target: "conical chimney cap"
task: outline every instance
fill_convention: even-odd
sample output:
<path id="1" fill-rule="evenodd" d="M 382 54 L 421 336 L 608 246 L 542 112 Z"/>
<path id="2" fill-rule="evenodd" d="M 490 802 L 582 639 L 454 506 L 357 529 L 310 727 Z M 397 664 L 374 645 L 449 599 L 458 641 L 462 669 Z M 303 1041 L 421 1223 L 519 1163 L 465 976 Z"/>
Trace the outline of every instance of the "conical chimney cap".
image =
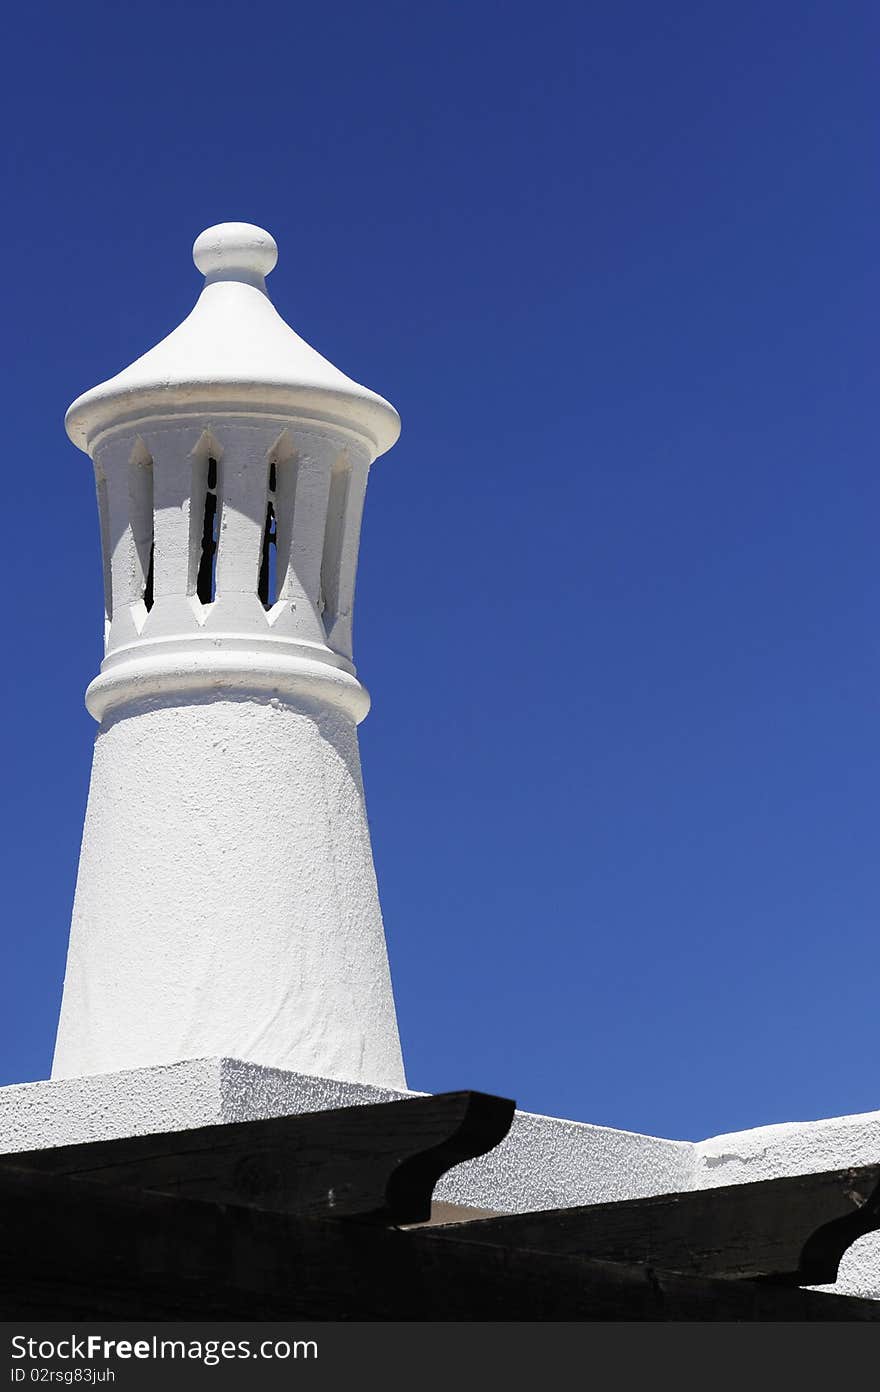
<path id="1" fill-rule="evenodd" d="M 157 416 L 236 410 L 292 416 L 336 424 L 363 437 L 374 457 L 393 446 L 401 430 L 398 414 L 388 401 L 347 377 L 294 332 L 278 314 L 266 293 L 265 278 L 277 261 L 277 246 L 270 233 L 247 223 L 223 223 L 205 230 L 196 240 L 192 252 L 197 267 L 205 276 L 205 286 L 191 313 L 171 334 L 120 373 L 77 398 L 66 413 L 66 428 L 73 443 L 89 453 L 100 434 L 110 427 Z"/>

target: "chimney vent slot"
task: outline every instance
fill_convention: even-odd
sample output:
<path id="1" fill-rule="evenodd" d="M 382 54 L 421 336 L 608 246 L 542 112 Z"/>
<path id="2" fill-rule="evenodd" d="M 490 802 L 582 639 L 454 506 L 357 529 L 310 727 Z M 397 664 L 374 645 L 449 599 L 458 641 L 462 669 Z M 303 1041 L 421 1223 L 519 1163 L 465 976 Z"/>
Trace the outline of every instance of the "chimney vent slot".
<path id="1" fill-rule="evenodd" d="M 96 463 L 95 468 L 96 487 L 102 550 L 105 610 L 105 621 L 108 626 L 113 617 L 112 552 L 112 543 L 109 508 L 108 481 L 102 469 Z"/>
<path id="2" fill-rule="evenodd" d="M 277 462 L 273 460 L 269 464 L 266 513 L 262 536 L 260 569 L 258 583 L 258 596 L 266 610 L 271 609 L 277 598 L 277 545 L 278 535 L 276 511 L 277 489 Z"/>
<path id="3" fill-rule="evenodd" d="M 154 514 L 154 487 L 153 460 L 141 445 L 129 462 L 129 498 L 131 534 L 134 547 L 135 561 L 134 592 L 131 596 L 131 600 L 142 600 L 147 611 L 153 606 L 153 568 L 155 523 Z"/>
<path id="4" fill-rule="evenodd" d="M 219 529 L 220 508 L 218 460 L 213 456 L 194 460 L 193 474 L 192 515 L 194 519 L 201 514 L 202 523 L 200 534 L 191 537 L 193 548 L 191 559 L 195 572 L 194 592 L 202 604 L 211 604 L 216 596 L 216 563 Z"/>

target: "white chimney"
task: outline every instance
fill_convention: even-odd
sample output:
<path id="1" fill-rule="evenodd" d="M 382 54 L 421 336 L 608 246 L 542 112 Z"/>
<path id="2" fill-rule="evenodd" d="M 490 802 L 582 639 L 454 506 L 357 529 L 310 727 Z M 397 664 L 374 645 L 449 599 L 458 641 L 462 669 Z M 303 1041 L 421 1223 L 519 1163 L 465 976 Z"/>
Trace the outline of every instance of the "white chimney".
<path id="1" fill-rule="evenodd" d="M 284 1069 L 394 1087 L 405 1084 L 363 793 L 356 728 L 370 706 L 352 661 L 352 610 L 362 508 L 370 463 L 397 440 L 400 420 L 391 404 L 343 375 L 286 326 L 267 297 L 264 278 L 278 259 L 272 236 L 253 225 L 228 223 L 201 233 L 193 252 L 206 284 L 191 314 L 174 332 L 123 372 L 75 400 L 67 415 L 68 434 L 94 461 L 104 563 L 106 657 L 85 698 L 98 726 L 52 1077 L 68 1077 L 211 1056 L 230 1056 Z"/>

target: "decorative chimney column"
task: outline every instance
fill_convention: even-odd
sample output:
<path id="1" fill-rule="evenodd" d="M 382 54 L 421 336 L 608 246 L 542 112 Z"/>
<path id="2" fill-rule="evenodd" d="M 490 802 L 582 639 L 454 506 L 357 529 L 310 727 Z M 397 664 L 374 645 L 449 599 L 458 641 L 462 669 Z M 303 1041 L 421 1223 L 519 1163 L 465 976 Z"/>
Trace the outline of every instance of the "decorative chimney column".
<path id="1" fill-rule="evenodd" d="M 405 1084 L 363 793 L 356 730 L 370 704 L 352 663 L 352 610 L 362 508 L 369 467 L 398 438 L 399 418 L 390 403 L 347 378 L 294 333 L 270 304 L 263 279 L 278 259 L 272 236 L 251 225 L 228 223 L 201 233 L 193 252 L 206 284 L 191 314 L 174 332 L 123 372 L 78 398 L 67 413 L 67 433 L 94 462 L 104 564 L 106 657 L 85 698 L 98 726 L 53 1072 L 56 1078 L 223 1055 L 301 1072 L 397 1087 Z"/>

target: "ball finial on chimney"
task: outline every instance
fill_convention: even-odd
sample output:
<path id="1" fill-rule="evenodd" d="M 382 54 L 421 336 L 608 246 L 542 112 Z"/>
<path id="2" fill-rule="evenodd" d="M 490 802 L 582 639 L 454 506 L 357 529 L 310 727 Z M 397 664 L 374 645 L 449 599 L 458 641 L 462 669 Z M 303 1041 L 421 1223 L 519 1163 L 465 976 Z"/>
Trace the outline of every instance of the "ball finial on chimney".
<path id="1" fill-rule="evenodd" d="M 243 271 L 248 277 L 263 277 L 270 273 L 277 263 L 278 253 L 277 245 L 270 233 L 257 226 L 245 223 L 229 222 L 209 227 L 198 236 L 193 247 L 193 257 L 196 267 L 207 277 L 214 279 L 237 279 Z"/>

